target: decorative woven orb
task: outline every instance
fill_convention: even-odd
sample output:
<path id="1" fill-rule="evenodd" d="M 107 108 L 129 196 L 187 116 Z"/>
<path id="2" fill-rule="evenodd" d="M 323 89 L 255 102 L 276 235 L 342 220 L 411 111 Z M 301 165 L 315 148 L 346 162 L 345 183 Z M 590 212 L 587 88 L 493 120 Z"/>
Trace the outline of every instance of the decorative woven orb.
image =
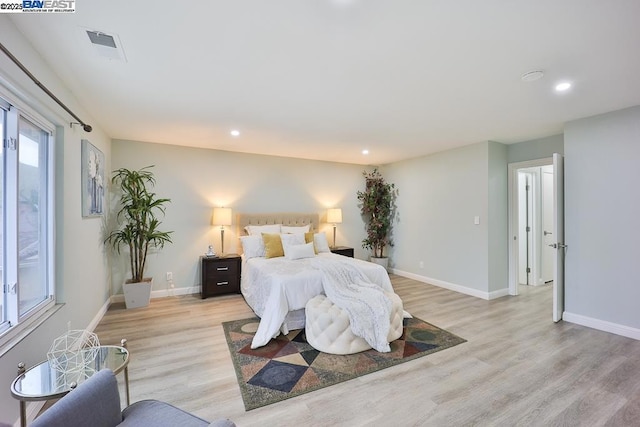
<path id="1" fill-rule="evenodd" d="M 98 353 L 100 344 L 97 335 L 87 330 L 70 330 L 66 334 L 62 335 L 54 340 L 47 354 L 48 362 L 52 369 L 64 373 L 81 373 L 94 370 L 91 366 Z"/>

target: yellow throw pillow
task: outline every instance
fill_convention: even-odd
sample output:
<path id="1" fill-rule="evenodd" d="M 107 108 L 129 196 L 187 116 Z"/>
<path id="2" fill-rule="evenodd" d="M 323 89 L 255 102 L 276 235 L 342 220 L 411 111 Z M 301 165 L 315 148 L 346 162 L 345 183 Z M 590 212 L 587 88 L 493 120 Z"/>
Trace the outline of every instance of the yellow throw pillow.
<path id="1" fill-rule="evenodd" d="M 262 236 L 265 248 L 265 258 L 284 257 L 284 252 L 280 235 L 278 234 L 266 233 L 262 233 Z"/>
<path id="2" fill-rule="evenodd" d="M 314 243 L 314 253 L 317 254 L 318 252 L 314 240 L 314 232 L 306 232 L 304 235 L 305 239 L 305 243 Z"/>

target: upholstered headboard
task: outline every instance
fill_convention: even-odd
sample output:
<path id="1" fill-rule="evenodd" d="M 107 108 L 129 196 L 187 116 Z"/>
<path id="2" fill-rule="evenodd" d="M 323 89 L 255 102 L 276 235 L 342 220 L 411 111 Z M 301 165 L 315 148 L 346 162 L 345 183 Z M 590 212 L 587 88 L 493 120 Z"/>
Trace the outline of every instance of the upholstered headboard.
<path id="1" fill-rule="evenodd" d="M 241 213 L 238 214 L 236 223 L 238 228 L 237 235 L 242 236 L 247 235 L 245 228 L 248 225 L 257 225 L 280 224 L 288 226 L 303 226 L 309 224 L 311 225 L 311 230 L 317 232 L 319 229 L 319 215 L 316 213 L 263 213 L 247 214 Z"/>

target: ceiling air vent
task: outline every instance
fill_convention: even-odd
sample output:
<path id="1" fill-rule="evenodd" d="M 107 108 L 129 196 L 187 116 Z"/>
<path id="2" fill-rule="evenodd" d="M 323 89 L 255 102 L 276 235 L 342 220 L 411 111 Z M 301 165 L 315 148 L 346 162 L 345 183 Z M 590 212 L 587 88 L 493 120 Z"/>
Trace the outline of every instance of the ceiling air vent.
<path id="1" fill-rule="evenodd" d="M 109 47 L 116 49 L 117 48 L 114 37 L 110 35 L 96 31 L 87 31 L 90 41 L 94 44 Z"/>
<path id="2" fill-rule="evenodd" d="M 115 34 L 108 34 L 104 32 L 86 29 L 84 29 L 88 37 L 95 52 L 100 56 L 104 58 L 126 62 L 126 58 L 120 42 L 119 37 Z"/>

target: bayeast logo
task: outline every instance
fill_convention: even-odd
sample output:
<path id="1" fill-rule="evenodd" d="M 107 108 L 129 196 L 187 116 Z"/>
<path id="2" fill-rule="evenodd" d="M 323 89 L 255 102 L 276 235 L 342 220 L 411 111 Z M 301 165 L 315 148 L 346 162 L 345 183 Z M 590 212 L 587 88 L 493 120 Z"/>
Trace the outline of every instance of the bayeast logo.
<path id="1" fill-rule="evenodd" d="M 75 0 L 22 0 L 22 12 L 75 12 Z"/>

